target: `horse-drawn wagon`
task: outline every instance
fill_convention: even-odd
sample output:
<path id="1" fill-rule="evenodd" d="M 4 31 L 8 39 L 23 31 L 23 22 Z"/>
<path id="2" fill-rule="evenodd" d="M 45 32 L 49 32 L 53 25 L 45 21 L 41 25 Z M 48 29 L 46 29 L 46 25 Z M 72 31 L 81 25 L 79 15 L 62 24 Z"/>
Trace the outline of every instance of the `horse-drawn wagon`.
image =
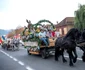
<path id="1" fill-rule="evenodd" d="M 19 50 L 20 41 L 17 39 L 13 40 L 15 39 L 11 39 L 9 38 L 7 39 L 3 42 L 2 47 L 3 49 L 15 51 L 13 50 Z"/>
<path id="2" fill-rule="evenodd" d="M 32 41 L 30 40 L 31 43 L 30 44 L 27 42 L 25 42 L 25 46 L 29 47 L 28 46 L 30 47 L 27 49 L 28 54 L 30 55 L 31 54 L 35 54 L 43 56 L 41 57 L 44 58 L 48 57 L 50 53 L 52 50 L 52 48 L 53 50 L 55 45 L 55 51 L 54 49 L 55 53 L 55 60 L 58 61 L 58 58 L 61 54 L 62 56 L 63 63 L 64 62 L 66 62 L 66 60 L 64 56 L 64 50 L 66 50 L 69 56 L 69 65 L 72 66 L 73 66 L 73 62 L 74 64 L 77 60 L 77 56 L 76 47 L 77 46 L 79 45 L 81 49 L 82 48 L 83 52 L 82 60 L 85 61 L 85 48 L 84 48 L 81 47 L 85 45 L 85 43 L 83 42 L 78 42 L 81 40 L 79 40 L 81 36 L 81 32 L 76 28 L 73 28 L 69 30 L 67 34 L 63 37 L 61 37 L 57 38 L 57 41 L 56 38 L 50 38 L 49 39 L 49 45 L 48 46 L 44 46 L 41 41 L 40 41 L 38 37 L 34 36 L 36 37 L 35 41 Z M 85 38 L 85 33 L 84 36 Z M 35 43 L 34 45 L 32 44 Z"/>
<path id="3" fill-rule="evenodd" d="M 45 58 L 49 56 L 51 52 L 54 51 L 55 42 L 56 38 L 53 38 L 53 37 L 52 38 L 48 38 L 49 41 L 49 45 L 47 46 L 43 43 L 43 41 L 40 40 L 38 36 L 36 36 L 37 33 L 38 33 L 39 30 L 38 30 L 38 27 L 37 26 L 39 25 L 40 26 L 42 25 L 40 23 L 42 23 L 42 22 L 47 22 L 51 24 L 52 29 L 54 28 L 53 23 L 50 22 L 50 21 L 47 20 L 41 20 L 41 21 L 39 21 L 38 23 L 35 24 L 34 25 L 30 24 L 30 27 L 27 28 L 23 31 L 24 35 L 22 36 L 24 41 L 24 46 L 27 47 L 27 51 L 30 56 L 31 54 L 41 55 L 42 56 L 42 58 Z M 30 31 L 26 31 L 31 29 L 29 29 L 31 26 L 33 26 L 37 32 L 35 33 L 35 35 L 32 34 L 30 34 Z M 28 40 L 27 38 L 30 38 L 31 37 L 31 39 Z M 28 22 L 28 21 L 27 21 Z M 31 36 L 30 36 L 31 35 Z M 27 39 L 27 40 L 26 40 Z"/>

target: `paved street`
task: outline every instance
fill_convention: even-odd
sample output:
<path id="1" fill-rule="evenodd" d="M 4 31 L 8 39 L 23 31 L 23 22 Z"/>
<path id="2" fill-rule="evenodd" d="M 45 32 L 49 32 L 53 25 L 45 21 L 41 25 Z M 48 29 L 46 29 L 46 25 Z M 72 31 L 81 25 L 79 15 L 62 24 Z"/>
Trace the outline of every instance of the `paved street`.
<path id="1" fill-rule="evenodd" d="M 67 63 L 63 63 L 61 60 L 61 57 L 60 60 L 58 62 L 54 60 L 54 56 L 52 56 L 47 59 L 43 59 L 39 56 L 33 55 L 28 55 L 26 49 L 25 50 L 22 46 L 19 51 L 8 51 L 1 48 L 0 49 L 0 70 L 84 70 L 85 66 L 85 63 L 82 62 L 80 56 L 81 58 L 82 52 L 78 47 L 77 49 L 78 55 L 79 57 L 77 58 L 79 58 L 77 62 L 78 63 L 75 63 L 74 67 L 70 67 L 68 64 L 68 61 Z M 68 55 L 65 54 L 67 57 Z M 66 56 L 67 61 L 68 59 Z"/>
<path id="2" fill-rule="evenodd" d="M 0 70 L 26 70 L 26 68 L 14 61 L 10 58 L 1 52 L 0 53 Z"/>

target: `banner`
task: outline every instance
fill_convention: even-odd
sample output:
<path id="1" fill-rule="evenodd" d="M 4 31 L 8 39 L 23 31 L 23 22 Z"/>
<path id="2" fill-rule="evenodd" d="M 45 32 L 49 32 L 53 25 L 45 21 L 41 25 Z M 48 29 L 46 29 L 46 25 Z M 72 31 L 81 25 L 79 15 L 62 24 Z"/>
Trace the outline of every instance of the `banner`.
<path id="1" fill-rule="evenodd" d="M 27 46 L 38 46 L 38 42 L 33 42 L 27 41 L 29 42 L 24 42 L 24 45 Z"/>

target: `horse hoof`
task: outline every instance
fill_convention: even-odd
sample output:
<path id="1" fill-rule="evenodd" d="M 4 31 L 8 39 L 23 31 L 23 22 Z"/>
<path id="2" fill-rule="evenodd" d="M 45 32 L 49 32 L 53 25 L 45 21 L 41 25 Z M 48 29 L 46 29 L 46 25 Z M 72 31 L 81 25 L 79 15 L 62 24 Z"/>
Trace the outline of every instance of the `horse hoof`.
<path id="1" fill-rule="evenodd" d="M 57 61 L 59 60 L 55 58 L 55 61 Z"/>
<path id="2" fill-rule="evenodd" d="M 68 65 L 70 66 L 75 66 L 72 64 L 72 63 Z"/>
<path id="3" fill-rule="evenodd" d="M 82 61 L 85 62 L 85 56 L 82 56 Z"/>
<path id="4" fill-rule="evenodd" d="M 67 60 L 63 60 L 63 63 L 67 62 Z"/>
<path id="5" fill-rule="evenodd" d="M 74 58 L 73 61 L 75 64 L 77 60 L 77 58 Z"/>

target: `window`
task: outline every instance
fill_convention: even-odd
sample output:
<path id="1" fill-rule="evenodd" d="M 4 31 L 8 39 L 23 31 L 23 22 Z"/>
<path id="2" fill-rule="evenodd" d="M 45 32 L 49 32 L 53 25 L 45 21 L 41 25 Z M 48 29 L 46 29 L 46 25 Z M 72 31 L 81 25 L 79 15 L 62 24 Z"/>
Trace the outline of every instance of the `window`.
<path id="1" fill-rule="evenodd" d="M 62 35 L 64 35 L 64 28 L 62 28 Z"/>
<path id="2" fill-rule="evenodd" d="M 67 28 L 65 26 L 64 30 L 64 34 L 68 33 L 67 32 Z"/>
<path id="3" fill-rule="evenodd" d="M 63 30 L 59 29 L 60 34 L 62 35 L 62 31 Z"/>

